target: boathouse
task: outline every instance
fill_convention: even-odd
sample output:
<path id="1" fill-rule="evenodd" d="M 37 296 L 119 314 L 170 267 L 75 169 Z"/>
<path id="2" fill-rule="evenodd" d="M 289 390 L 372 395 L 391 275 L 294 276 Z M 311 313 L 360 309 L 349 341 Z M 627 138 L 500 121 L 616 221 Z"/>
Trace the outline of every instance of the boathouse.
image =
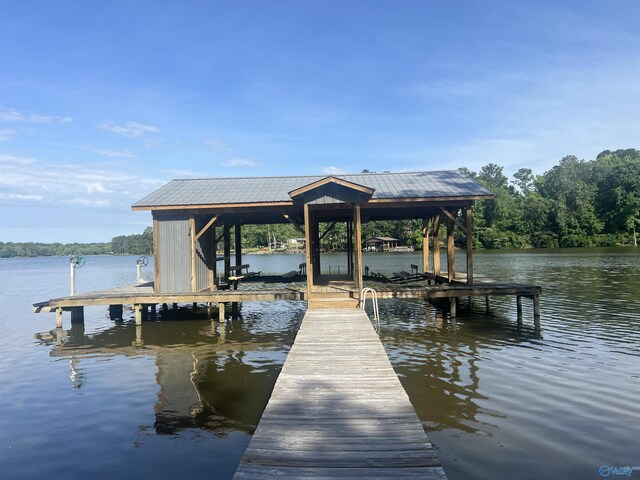
<path id="1" fill-rule="evenodd" d="M 34 304 L 34 312 L 56 312 L 56 338 L 64 337 L 62 311 L 71 311 L 71 324 L 84 322 L 84 306 L 108 305 L 111 319 L 122 318 L 124 304 L 133 305 L 136 324 L 134 345 L 142 345 L 143 316 L 156 317 L 157 304 L 170 319 L 169 303 L 179 315 L 179 304 L 206 305 L 210 319 L 214 303 L 218 305 L 218 326 L 224 331 L 225 305 L 251 301 L 306 300 L 308 309 L 259 423 L 234 477 L 238 480 L 265 478 L 352 478 L 356 476 L 383 478 L 411 477 L 447 480 L 443 468 L 392 366 L 364 308 L 364 291 L 381 298 L 445 299 L 450 319 L 455 320 L 458 298 L 485 296 L 488 310 L 490 295 L 517 296 L 518 322 L 522 315 L 521 297 L 532 298 L 535 326 L 539 329 L 541 287 L 503 282 L 474 274 L 472 250 L 472 207 L 475 201 L 493 198 L 492 193 L 459 171 L 440 171 L 324 176 L 225 178 L 173 180 L 133 205 L 133 210 L 150 210 L 153 218 L 154 280 L 147 283 L 67 296 Z M 392 278 L 368 270 L 363 265 L 362 224 L 367 221 L 421 219 L 424 245 L 421 265 L 411 264 L 411 272 L 397 271 Z M 242 227 L 248 224 L 292 223 L 304 237 L 306 259 L 296 270 L 268 279 L 251 270 L 242 257 Z M 345 273 L 323 270 L 320 240 L 341 222 L 346 224 L 348 234 Z M 455 229 L 463 231 L 466 241 L 465 268 L 456 272 L 454 245 Z M 446 272 L 441 272 L 441 227 L 446 229 Z M 379 323 L 376 301 L 373 319 Z M 246 288 L 244 283 L 259 282 Z"/>
<path id="2" fill-rule="evenodd" d="M 155 293 L 176 293 L 214 291 L 228 286 L 230 281 L 241 276 L 242 256 L 241 230 L 244 225 L 261 224 L 291 223 L 305 236 L 306 260 L 307 298 L 310 308 L 317 304 L 329 284 L 348 286 L 358 293 L 363 287 L 362 223 L 374 220 L 419 219 L 423 221 L 424 249 L 422 271 L 440 275 L 440 258 L 439 231 L 442 223 L 446 227 L 448 264 L 447 277 L 449 281 L 456 278 L 454 252 L 454 229 L 459 228 L 465 233 L 467 258 L 464 273 L 465 284 L 473 285 L 472 241 L 472 206 L 475 201 L 495 197 L 491 192 L 458 170 L 391 173 L 369 173 L 321 176 L 305 176 L 214 178 L 173 180 L 134 204 L 133 210 L 150 210 L 153 216 L 154 262 Z M 329 278 L 321 274 L 320 240 L 339 222 L 346 223 L 348 234 L 345 275 Z M 433 265 L 429 267 L 429 224 L 433 224 Z"/>
<path id="3" fill-rule="evenodd" d="M 379 236 L 375 236 L 365 241 L 367 251 L 386 252 L 394 249 L 398 247 L 399 240 L 395 238 L 391 237 Z"/>

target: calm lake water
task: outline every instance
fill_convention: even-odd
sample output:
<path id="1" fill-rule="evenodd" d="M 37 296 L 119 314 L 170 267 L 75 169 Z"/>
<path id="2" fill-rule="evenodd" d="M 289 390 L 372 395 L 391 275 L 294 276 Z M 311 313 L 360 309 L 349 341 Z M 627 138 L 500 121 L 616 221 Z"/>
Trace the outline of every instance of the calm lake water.
<path id="1" fill-rule="evenodd" d="M 247 303 L 242 306 L 242 318 L 218 326 L 185 310 L 175 319 L 145 323 L 137 330 L 129 310 L 123 323 L 108 320 L 106 308 L 86 308 L 84 325 L 71 325 L 66 313 L 63 334 L 56 333 L 53 314 L 32 314 L 31 303 L 68 294 L 68 258 L 38 258 L 34 259 L 0 259 L 0 324 L 4 333 L 0 354 L 0 476 L 8 478 L 231 478 L 257 424 L 288 351 L 305 308 L 302 302 Z M 484 301 L 462 306 L 460 317 L 453 323 L 420 301 L 381 300 L 381 339 L 404 386 L 438 452 L 449 479 L 601 479 L 600 466 L 640 466 L 640 248 L 510 252 L 478 252 L 475 258 L 475 272 L 510 280 L 543 285 L 541 329 L 534 328 L 530 302 L 525 300 L 522 325 L 517 323 L 514 299 L 494 299 L 492 316 L 484 316 Z M 77 275 L 79 292 L 135 282 L 135 257 L 90 257 Z M 365 264 L 378 271 L 406 270 L 421 257 L 419 253 L 365 254 Z M 302 255 L 246 255 L 253 270 L 282 273 L 298 268 Z M 324 255 L 323 267 L 345 264 L 342 255 Z M 151 265 L 144 273 L 151 278 Z M 631 477 L 640 478 L 639 469 Z"/>

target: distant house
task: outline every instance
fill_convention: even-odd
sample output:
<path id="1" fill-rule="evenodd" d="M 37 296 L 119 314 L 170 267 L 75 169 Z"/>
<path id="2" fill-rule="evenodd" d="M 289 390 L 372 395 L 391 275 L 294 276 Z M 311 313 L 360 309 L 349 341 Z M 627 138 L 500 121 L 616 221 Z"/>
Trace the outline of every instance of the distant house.
<path id="1" fill-rule="evenodd" d="M 399 240 L 391 237 L 375 236 L 370 239 L 366 240 L 366 250 L 369 251 L 386 252 L 394 249 L 398 247 Z"/>
<path id="2" fill-rule="evenodd" d="M 288 240 L 288 244 L 291 246 L 295 247 L 304 248 L 306 244 L 306 239 L 303 237 L 299 238 L 292 238 Z"/>

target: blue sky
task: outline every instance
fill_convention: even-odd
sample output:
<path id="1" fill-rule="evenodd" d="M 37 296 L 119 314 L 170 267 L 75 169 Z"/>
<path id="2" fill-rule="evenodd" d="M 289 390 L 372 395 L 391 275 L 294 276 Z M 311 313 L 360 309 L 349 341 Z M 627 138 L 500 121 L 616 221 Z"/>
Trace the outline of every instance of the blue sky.
<path id="1" fill-rule="evenodd" d="M 640 3 L 636 1 L 385 1 L 381 0 L 251 1 L 15 1 L 0 2 L 0 241 L 107 241 L 114 235 L 139 232 L 151 222 L 148 212 L 130 212 L 130 204 L 172 178 L 217 176 L 289 175 L 334 172 L 468 168 L 476 171 L 489 162 L 499 163 L 509 174 L 524 166 L 542 174 L 569 153 L 589 160 L 605 149 L 640 147 Z"/>

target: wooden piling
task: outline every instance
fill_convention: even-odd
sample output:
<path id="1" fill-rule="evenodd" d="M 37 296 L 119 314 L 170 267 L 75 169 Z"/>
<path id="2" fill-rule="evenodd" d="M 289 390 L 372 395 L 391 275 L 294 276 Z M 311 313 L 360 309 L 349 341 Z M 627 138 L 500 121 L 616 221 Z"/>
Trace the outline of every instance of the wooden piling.
<path id="1" fill-rule="evenodd" d="M 109 305 L 109 316 L 111 320 L 121 320 L 123 317 L 123 305 L 121 304 L 115 304 L 113 305 Z"/>
<path id="2" fill-rule="evenodd" d="M 219 317 L 219 321 L 220 323 L 224 323 L 225 321 L 225 304 L 224 302 L 220 302 L 218 303 Z"/>
<path id="3" fill-rule="evenodd" d="M 142 309 L 143 309 L 142 305 L 138 304 L 134 304 L 133 307 L 135 314 L 135 321 L 136 325 L 141 325 L 142 323 Z"/>
<path id="4" fill-rule="evenodd" d="M 74 324 L 80 324 L 84 323 L 84 307 L 80 306 L 81 307 L 73 307 L 70 309 L 71 317 L 71 323 Z"/>
<path id="5" fill-rule="evenodd" d="M 56 308 L 55 312 L 56 316 L 56 327 L 58 328 L 62 328 L 63 326 L 63 309 L 61 308 Z"/>

